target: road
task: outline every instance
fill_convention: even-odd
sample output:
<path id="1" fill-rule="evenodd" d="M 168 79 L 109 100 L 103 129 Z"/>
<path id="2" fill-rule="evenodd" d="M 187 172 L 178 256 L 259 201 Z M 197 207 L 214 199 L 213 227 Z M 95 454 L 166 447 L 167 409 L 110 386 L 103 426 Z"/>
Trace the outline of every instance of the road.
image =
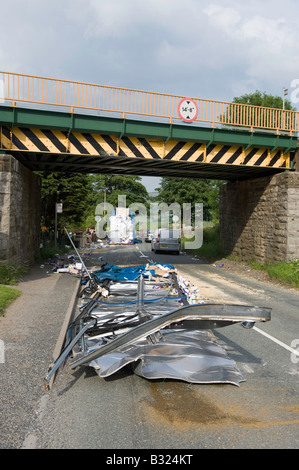
<path id="1" fill-rule="evenodd" d="M 299 448 L 299 357 L 292 354 L 291 343 L 295 352 L 294 340 L 299 339 L 299 292 L 291 289 L 286 289 L 233 274 L 183 255 L 154 254 L 150 249 L 150 244 L 143 243 L 138 245 L 109 247 L 96 253 L 95 261 L 100 254 L 109 264 L 128 265 L 144 264 L 149 261 L 174 264 L 180 273 L 199 283 L 203 299 L 207 301 L 219 301 L 249 304 L 273 308 L 271 322 L 256 324 L 255 329 L 245 330 L 239 324 L 212 331 L 219 342 L 226 350 L 229 356 L 235 360 L 245 380 L 239 387 L 225 384 L 201 385 L 169 380 L 148 381 L 124 369 L 108 379 L 100 379 L 91 368 L 85 367 L 72 370 L 67 366 L 58 374 L 51 392 L 41 392 L 35 406 L 34 414 L 23 438 L 22 448 L 45 449 L 134 449 L 135 453 L 144 449 L 160 449 L 160 453 L 169 449 L 193 450 L 200 449 L 284 449 Z"/>

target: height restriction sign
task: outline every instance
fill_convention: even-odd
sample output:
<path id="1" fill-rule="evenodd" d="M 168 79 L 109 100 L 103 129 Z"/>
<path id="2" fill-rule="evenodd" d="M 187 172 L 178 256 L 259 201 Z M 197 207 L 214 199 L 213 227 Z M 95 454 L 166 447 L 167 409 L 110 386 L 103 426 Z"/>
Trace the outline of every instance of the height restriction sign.
<path id="1" fill-rule="evenodd" d="M 190 122 L 194 121 L 197 117 L 198 113 L 198 109 L 197 105 L 195 101 L 189 98 L 185 98 L 180 101 L 178 108 L 178 110 L 180 118 L 186 122 Z"/>

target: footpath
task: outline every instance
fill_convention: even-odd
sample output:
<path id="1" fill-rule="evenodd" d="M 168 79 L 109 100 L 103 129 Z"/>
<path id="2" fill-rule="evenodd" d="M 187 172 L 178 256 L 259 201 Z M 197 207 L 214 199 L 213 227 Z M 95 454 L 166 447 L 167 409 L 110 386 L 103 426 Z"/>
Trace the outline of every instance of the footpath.
<path id="1" fill-rule="evenodd" d="M 62 343 L 62 337 L 61 333 L 65 326 L 66 318 L 70 312 L 80 285 L 79 277 L 66 274 L 50 273 L 36 265 L 32 267 L 26 277 L 19 283 L 18 288 L 23 294 L 6 309 L 5 316 L 0 318 L 0 339 L 4 345 L 4 358 L 0 364 L 0 449 L 17 449 L 22 448 L 25 437 L 29 429 L 36 418 L 41 400 L 45 393 L 43 381 L 49 366 L 53 362 L 53 358 Z"/>

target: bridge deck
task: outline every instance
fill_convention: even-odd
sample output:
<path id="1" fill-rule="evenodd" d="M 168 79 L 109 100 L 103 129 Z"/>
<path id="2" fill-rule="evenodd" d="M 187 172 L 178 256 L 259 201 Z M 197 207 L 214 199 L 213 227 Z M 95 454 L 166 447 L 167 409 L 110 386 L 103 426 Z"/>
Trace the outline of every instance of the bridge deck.
<path id="1" fill-rule="evenodd" d="M 6 106 L 2 105 L 0 109 L 0 151 L 12 154 L 31 170 L 41 170 L 75 172 L 132 174 L 158 176 L 189 176 L 195 178 L 206 178 L 230 180 L 243 179 L 270 174 L 292 169 L 292 154 L 297 146 L 297 140 L 294 136 L 218 128 L 202 127 L 190 124 L 186 125 L 102 116 Z"/>

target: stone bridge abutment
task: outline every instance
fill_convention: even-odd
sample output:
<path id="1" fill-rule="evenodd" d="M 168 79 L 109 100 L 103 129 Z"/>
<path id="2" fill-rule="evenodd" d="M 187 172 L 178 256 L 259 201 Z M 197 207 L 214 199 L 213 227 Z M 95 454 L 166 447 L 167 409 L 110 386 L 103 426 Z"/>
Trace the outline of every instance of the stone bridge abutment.
<path id="1" fill-rule="evenodd" d="M 39 252 L 40 224 L 40 178 L 28 169 L 12 156 L 2 154 L 0 157 L 0 262 L 9 262 L 14 264 L 33 263 Z"/>
<path id="2" fill-rule="evenodd" d="M 226 255 L 231 255 L 243 261 L 249 261 L 253 260 L 262 263 L 281 261 L 291 261 L 299 258 L 299 172 L 283 172 L 275 175 L 247 180 L 227 183 L 221 187 L 220 196 L 220 225 L 221 247 Z"/>

